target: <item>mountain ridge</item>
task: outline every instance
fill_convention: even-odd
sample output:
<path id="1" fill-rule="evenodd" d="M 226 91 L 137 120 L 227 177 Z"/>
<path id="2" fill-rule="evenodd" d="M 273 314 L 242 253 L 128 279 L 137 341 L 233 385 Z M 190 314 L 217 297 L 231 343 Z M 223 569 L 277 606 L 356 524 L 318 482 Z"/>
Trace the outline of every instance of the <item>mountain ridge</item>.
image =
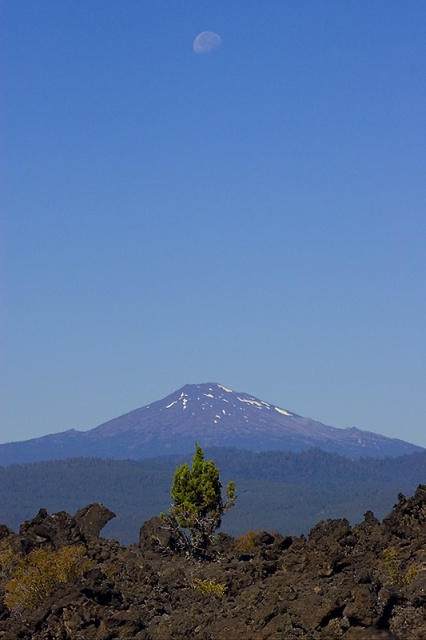
<path id="1" fill-rule="evenodd" d="M 237 392 L 219 383 L 203 383 L 199 384 L 187 384 L 164 398 L 114 418 L 88 431 L 78 431 L 74 429 L 25 441 L 0 445 L 0 465 L 87 456 L 118 459 L 154 457 L 191 451 L 196 440 L 203 447 L 231 447 L 259 451 L 276 450 L 301 451 L 313 447 L 351 457 L 369 456 L 376 457 L 393 457 L 424 450 L 417 445 L 353 427 L 344 429 L 330 426 L 282 408 L 244 392 Z"/>

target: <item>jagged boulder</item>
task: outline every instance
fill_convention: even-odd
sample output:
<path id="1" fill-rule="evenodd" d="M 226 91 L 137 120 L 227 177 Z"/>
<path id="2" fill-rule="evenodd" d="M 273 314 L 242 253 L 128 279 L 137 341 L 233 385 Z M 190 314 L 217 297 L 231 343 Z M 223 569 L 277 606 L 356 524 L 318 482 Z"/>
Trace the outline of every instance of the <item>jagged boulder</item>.
<path id="1" fill-rule="evenodd" d="M 419 547 L 426 544 L 426 485 L 419 485 L 414 495 L 407 499 L 402 493 L 398 494 L 398 502 L 390 514 L 383 519 L 382 527 L 386 533 L 399 539 L 404 542 L 416 540 Z"/>
<path id="2" fill-rule="evenodd" d="M 161 517 L 156 516 L 145 522 L 140 529 L 139 540 L 139 545 L 141 549 L 146 549 L 156 548 L 162 551 L 173 550 L 176 546 L 176 541 L 172 535 L 170 528 Z"/>
<path id="3" fill-rule="evenodd" d="M 81 533 L 86 536 L 99 537 L 100 532 L 107 523 L 117 515 L 100 503 L 94 503 L 83 508 L 76 512 L 74 518 L 78 525 Z"/>
<path id="4" fill-rule="evenodd" d="M 95 503 L 87 506 L 80 510 L 73 516 L 63 511 L 49 515 L 43 507 L 34 518 L 23 523 L 20 528 L 20 534 L 24 551 L 27 555 L 32 549 L 42 546 L 58 549 L 65 545 L 82 543 L 88 536 L 98 537 L 101 530 L 109 520 L 115 517 L 114 513 L 99 503 Z"/>
<path id="5" fill-rule="evenodd" d="M 26 555 L 32 550 L 41 546 L 58 549 L 67 544 L 76 544 L 82 541 L 82 536 L 78 525 L 74 518 L 64 511 L 49 515 L 43 507 L 34 518 L 23 523 L 20 528 L 19 532 L 23 548 Z"/>
<path id="6" fill-rule="evenodd" d="M 5 525 L 1 524 L 0 527 L 0 541 L 5 540 L 15 535 L 13 531 L 8 527 Z"/>

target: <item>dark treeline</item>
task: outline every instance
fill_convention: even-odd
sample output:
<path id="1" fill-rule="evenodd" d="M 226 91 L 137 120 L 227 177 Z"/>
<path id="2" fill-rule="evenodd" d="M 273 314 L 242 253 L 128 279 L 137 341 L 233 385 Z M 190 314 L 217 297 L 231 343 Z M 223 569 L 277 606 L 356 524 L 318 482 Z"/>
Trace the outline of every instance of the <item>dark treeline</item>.
<path id="1" fill-rule="evenodd" d="M 314 449 L 300 453 L 284 452 L 254 453 L 247 451 L 216 448 L 206 450 L 206 457 L 212 458 L 221 469 L 221 478 L 224 485 L 231 479 L 236 482 L 238 499 L 235 507 L 224 519 L 223 530 L 233 535 L 244 533 L 249 529 L 277 530 L 284 534 L 298 535 L 308 532 L 313 525 L 323 519 L 346 517 L 353 523 L 361 521 L 365 511 L 371 509 L 380 519 L 390 511 L 397 499 L 398 491 L 411 495 L 419 484 L 426 483 L 426 452 L 388 459 L 359 458 L 355 460 Z M 0 522 L 16 530 L 23 521 L 34 517 L 41 506 L 51 513 L 64 510 L 72 514 L 90 502 L 101 502 L 118 514 L 104 530 L 103 534 L 126 544 L 136 542 L 140 525 L 151 517 L 170 508 L 170 490 L 174 469 L 184 461 L 185 456 L 172 456 L 163 458 L 138 460 L 109 460 L 94 458 L 80 458 L 0 467 Z"/>

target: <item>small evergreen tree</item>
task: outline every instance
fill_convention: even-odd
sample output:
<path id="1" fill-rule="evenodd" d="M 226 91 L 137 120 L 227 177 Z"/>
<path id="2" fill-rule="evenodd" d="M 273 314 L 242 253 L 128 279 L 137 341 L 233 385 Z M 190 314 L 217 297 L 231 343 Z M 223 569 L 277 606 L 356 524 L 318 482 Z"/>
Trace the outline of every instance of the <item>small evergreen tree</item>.
<path id="1" fill-rule="evenodd" d="M 225 502 L 222 493 L 222 487 L 219 476 L 220 471 L 213 461 L 204 461 L 204 453 L 201 447 L 197 444 L 191 467 L 186 463 L 177 468 L 174 474 L 171 495 L 173 502 L 173 506 L 169 511 L 169 515 L 165 517 L 179 546 L 193 555 L 202 555 L 210 542 L 215 531 L 220 527 L 223 514 L 233 506 L 236 500 L 235 491 L 235 483 L 231 482 L 227 485 Z"/>

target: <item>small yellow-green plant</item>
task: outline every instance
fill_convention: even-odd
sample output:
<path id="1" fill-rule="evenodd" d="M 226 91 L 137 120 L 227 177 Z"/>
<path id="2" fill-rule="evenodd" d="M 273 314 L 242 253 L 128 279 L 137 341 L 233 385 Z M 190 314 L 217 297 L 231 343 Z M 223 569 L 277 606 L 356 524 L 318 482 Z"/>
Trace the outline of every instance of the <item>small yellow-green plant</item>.
<path id="1" fill-rule="evenodd" d="M 11 579 L 7 584 L 5 590 L 5 604 L 10 609 L 23 609 L 35 607 L 46 599 L 57 585 L 79 578 L 94 565 L 87 556 L 83 546 L 67 546 L 55 552 L 38 549 L 34 550 L 27 556 L 21 558 L 11 575 Z"/>
<path id="2" fill-rule="evenodd" d="M 235 539 L 235 550 L 242 553 L 253 553 L 255 550 L 255 538 L 258 533 L 260 533 L 253 530 L 249 530 L 246 534 L 242 534 Z"/>
<path id="3" fill-rule="evenodd" d="M 113 580 L 116 578 L 118 571 L 116 564 L 109 562 L 107 563 L 103 563 L 101 566 L 102 571 L 105 576 L 108 580 Z"/>
<path id="4" fill-rule="evenodd" d="M 0 548 L 0 578 L 9 578 L 19 558 L 10 545 L 6 544 Z"/>
<path id="5" fill-rule="evenodd" d="M 385 549 L 383 553 L 385 558 L 385 568 L 391 584 L 400 587 L 402 587 L 408 584 L 416 577 L 418 572 L 417 568 L 413 566 L 404 572 L 402 569 L 402 565 L 401 560 L 398 556 L 397 549 L 390 547 Z"/>
<path id="6" fill-rule="evenodd" d="M 220 583 L 213 579 L 204 579 L 194 578 L 194 588 L 203 594 L 208 595 L 213 595 L 216 597 L 221 597 L 226 593 L 227 587 L 226 583 Z"/>

